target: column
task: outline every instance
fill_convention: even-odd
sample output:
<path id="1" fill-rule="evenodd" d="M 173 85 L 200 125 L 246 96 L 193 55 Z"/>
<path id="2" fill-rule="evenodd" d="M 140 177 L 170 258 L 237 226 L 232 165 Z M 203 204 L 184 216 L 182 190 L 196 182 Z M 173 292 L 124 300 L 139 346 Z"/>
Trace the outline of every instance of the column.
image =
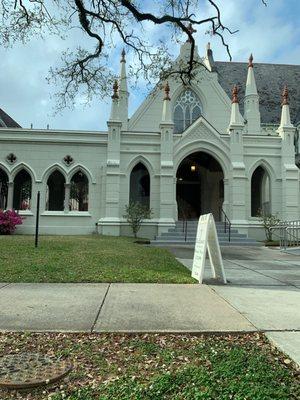
<path id="1" fill-rule="evenodd" d="M 69 212 L 70 195 L 70 190 L 71 184 L 69 183 L 65 183 L 65 196 L 64 207 L 64 211 L 65 213 Z"/>
<path id="2" fill-rule="evenodd" d="M 7 205 L 7 209 L 12 209 L 13 207 L 13 196 L 14 186 L 14 182 L 9 182 L 8 185 L 8 194 Z"/>

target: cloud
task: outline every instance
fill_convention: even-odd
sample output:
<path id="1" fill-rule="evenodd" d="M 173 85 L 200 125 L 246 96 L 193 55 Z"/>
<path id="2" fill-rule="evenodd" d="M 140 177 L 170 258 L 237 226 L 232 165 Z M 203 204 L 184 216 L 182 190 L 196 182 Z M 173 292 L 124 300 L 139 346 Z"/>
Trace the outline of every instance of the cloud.
<path id="1" fill-rule="evenodd" d="M 17 44 L 10 50 L 0 49 L 1 70 L 0 79 L 0 106 L 18 122 L 24 127 L 29 127 L 32 122 L 35 128 L 46 128 L 47 124 L 56 129 L 87 130 L 105 130 L 110 108 L 110 98 L 101 101 L 96 99 L 91 102 L 89 106 L 83 106 L 79 100 L 73 110 L 66 109 L 60 114 L 53 116 L 54 99 L 50 96 L 55 93 L 55 88 L 49 85 L 45 79 L 50 67 L 58 64 L 62 51 L 67 47 L 72 47 L 85 40 L 81 33 L 78 29 L 64 41 L 52 35 L 44 41 L 35 37 L 28 45 Z M 300 63 L 300 52 L 298 16 L 300 12 L 300 2 L 296 0 L 289 0 L 288 4 L 283 0 L 269 1 L 268 7 L 264 7 L 259 0 L 226 0 L 226 2 L 219 1 L 222 12 L 224 24 L 233 29 L 240 29 L 235 35 L 226 35 L 234 61 L 246 61 L 252 51 L 256 62 L 261 62 L 295 64 Z M 229 60 L 225 50 L 218 38 L 205 35 L 206 28 L 197 28 L 196 37 L 200 55 L 204 54 L 206 43 L 210 40 L 215 59 L 222 60 Z M 130 92 L 130 113 L 136 109 L 148 91 L 142 78 L 140 86 Z M 168 38 L 166 28 L 157 27 L 153 24 L 147 23 L 145 33 L 150 38 Z M 117 40 L 115 48 L 111 49 L 111 59 L 113 67 L 118 74 L 119 66 L 119 56 L 122 45 Z M 179 44 L 170 43 L 171 52 L 175 55 L 179 53 Z M 132 56 L 127 54 L 127 68 L 132 60 Z M 203 8 L 203 16 L 208 8 Z"/>

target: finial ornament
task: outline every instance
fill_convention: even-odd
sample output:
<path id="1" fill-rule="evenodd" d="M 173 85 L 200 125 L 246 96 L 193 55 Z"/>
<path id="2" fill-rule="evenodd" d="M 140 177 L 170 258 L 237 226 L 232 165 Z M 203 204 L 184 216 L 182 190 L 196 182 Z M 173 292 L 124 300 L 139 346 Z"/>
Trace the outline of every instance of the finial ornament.
<path id="1" fill-rule="evenodd" d="M 206 47 L 208 51 L 209 50 L 211 49 L 211 47 L 210 42 L 208 42 Z"/>
<path id="2" fill-rule="evenodd" d="M 280 105 L 284 106 L 282 105 L 287 105 L 289 104 L 288 95 L 289 95 L 287 85 L 285 85 L 282 92 L 282 104 Z"/>
<path id="3" fill-rule="evenodd" d="M 234 85 L 232 91 L 232 101 L 233 105 L 234 103 L 238 103 L 238 89 L 237 85 Z"/>
<path id="4" fill-rule="evenodd" d="M 251 52 L 249 59 L 248 66 L 248 68 L 251 67 L 253 68 L 253 56 Z"/>
<path id="5" fill-rule="evenodd" d="M 164 100 L 170 100 L 170 95 L 169 97 L 170 89 L 168 82 L 167 81 L 164 87 L 165 95 Z"/>
<path id="6" fill-rule="evenodd" d="M 190 22 L 187 27 L 187 29 L 192 36 L 193 34 L 193 33 L 197 32 L 197 30 L 193 28 L 192 24 Z M 192 43 L 191 42 L 191 40 L 189 36 L 187 40 L 186 42 Z"/>
<path id="7" fill-rule="evenodd" d="M 125 50 L 124 47 L 121 53 L 121 58 L 120 62 L 126 62 L 125 58 L 126 52 L 125 54 Z"/>
<path id="8" fill-rule="evenodd" d="M 117 80 L 115 80 L 113 86 L 113 92 L 112 99 L 117 99 L 119 98 L 118 91 L 118 84 Z"/>

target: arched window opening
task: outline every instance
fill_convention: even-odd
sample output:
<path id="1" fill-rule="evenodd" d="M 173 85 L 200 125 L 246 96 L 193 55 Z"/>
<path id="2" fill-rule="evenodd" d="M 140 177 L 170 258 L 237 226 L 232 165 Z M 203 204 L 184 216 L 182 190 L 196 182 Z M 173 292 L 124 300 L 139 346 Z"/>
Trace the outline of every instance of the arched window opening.
<path id="1" fill-rule="evenodd" d="M 78 172 L 74 174 L 71 180 L 70 195 L 70 201 L 69 205 L 70 211 L 88 211 L 88 196 L 89 182 L 87 177 L 82 171 L 78 171 Z"/>
<path id="2" fill-rule="evenodd" d="M 192 90 L 188 89 L 181 93 L 181 94 L 177 100 L 174 107 L 174 117 L 173 115 L 174 123 L 174 133 L 181 133 L 185 130 L 195 121 L 200 117 L 202 113 L 202 109 L 200 101 L 197 95 L 192 91 Z"/>
<path id="3" fill-rule="evenodd" d="M 49 176 L 47 181 L 46 202 L 46 210 L 51 211 L 64 211 L 65 191 L 65 179 L 63 175 L 60 171 L 56 170 Z"/>
<path id="4" fill-rule="evenodd" d="M 29 210 L 31 207 L 32 185 L 32 180 L 30 174 L 24 169 L 23 169 L 17 173 L 14 180 L 13 203 L 13 208 L 16 210 Z"/>
<path id="5" fill-rule="evenodd" d="M 138 202 L 150 209 L 150 176 L 148 171 L 146 167 L 142 163 L 138 163 L 133 169 L 130 176 L 130 202 Z"/>
<path id="6" fill-rule="evenodd" d="M 1 210 L 5 210 L 7 207 L 8 188 L 8 177 L 6 173 L 1 169 L 0 170 L 0 208 Z"/>
<path id="7" fill-rule="evenodd" d="M 251 180 L 251 216 L 255 217 L 261 214 L 268 215 L 271 213 L 270 192 L 270 181 L 269 177 L 267 173 L 263 167 L 259 166 L 253 173 Z"/>

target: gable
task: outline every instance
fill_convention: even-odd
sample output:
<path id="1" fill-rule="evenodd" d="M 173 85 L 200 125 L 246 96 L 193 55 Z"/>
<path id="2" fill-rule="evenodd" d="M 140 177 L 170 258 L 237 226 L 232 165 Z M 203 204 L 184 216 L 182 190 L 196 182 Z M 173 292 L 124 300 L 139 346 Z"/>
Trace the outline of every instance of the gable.
<path id="1" fill-rule="evenodd" d="M 230 153 L 230 148 L 228 144 L 222 138 L 220 134 L 204 117 L 200 117 L 199 119 L 194 122 L 191 126 L 187 128 L 185 132 L 176 140 L 174 148 L 175 153 L 179 151 L 182 148 L 193 143 L 193 142 L 197 142 L 201 141 L 210 143 Z"/>
<path id="2" fill-rule="evenodd" d="M 191 89 L 198 96 L 202 106 L 203 116 L 218 130 L 225 134 L 230 120 L 231 104 L 230 99 L 218 81 L 216 73 L 212 73 L 203 68 L 198 74 L 197 77 L 191 85 L 184 86 L 181 82 L 169 79 L 171 102 L 171 109 L 173 110 L 176 102 L 182 91 Z M 162 88 L 162 82 L 155 87 L 155 89 L 148 96 L 130 119 L 129 124 L 129 130 L 144 132 L 160 132 L 159 126 L 161 121 L 162 114 L 163 98 L 164 94 Z"/>
<path id="3" fill-rule="evenodd" d="M 0 108 L 0 128 L 6 128 L 4 127 L 13 128 L 21 128 L 21 126 L 15 121 L 6 113 Z"/>

